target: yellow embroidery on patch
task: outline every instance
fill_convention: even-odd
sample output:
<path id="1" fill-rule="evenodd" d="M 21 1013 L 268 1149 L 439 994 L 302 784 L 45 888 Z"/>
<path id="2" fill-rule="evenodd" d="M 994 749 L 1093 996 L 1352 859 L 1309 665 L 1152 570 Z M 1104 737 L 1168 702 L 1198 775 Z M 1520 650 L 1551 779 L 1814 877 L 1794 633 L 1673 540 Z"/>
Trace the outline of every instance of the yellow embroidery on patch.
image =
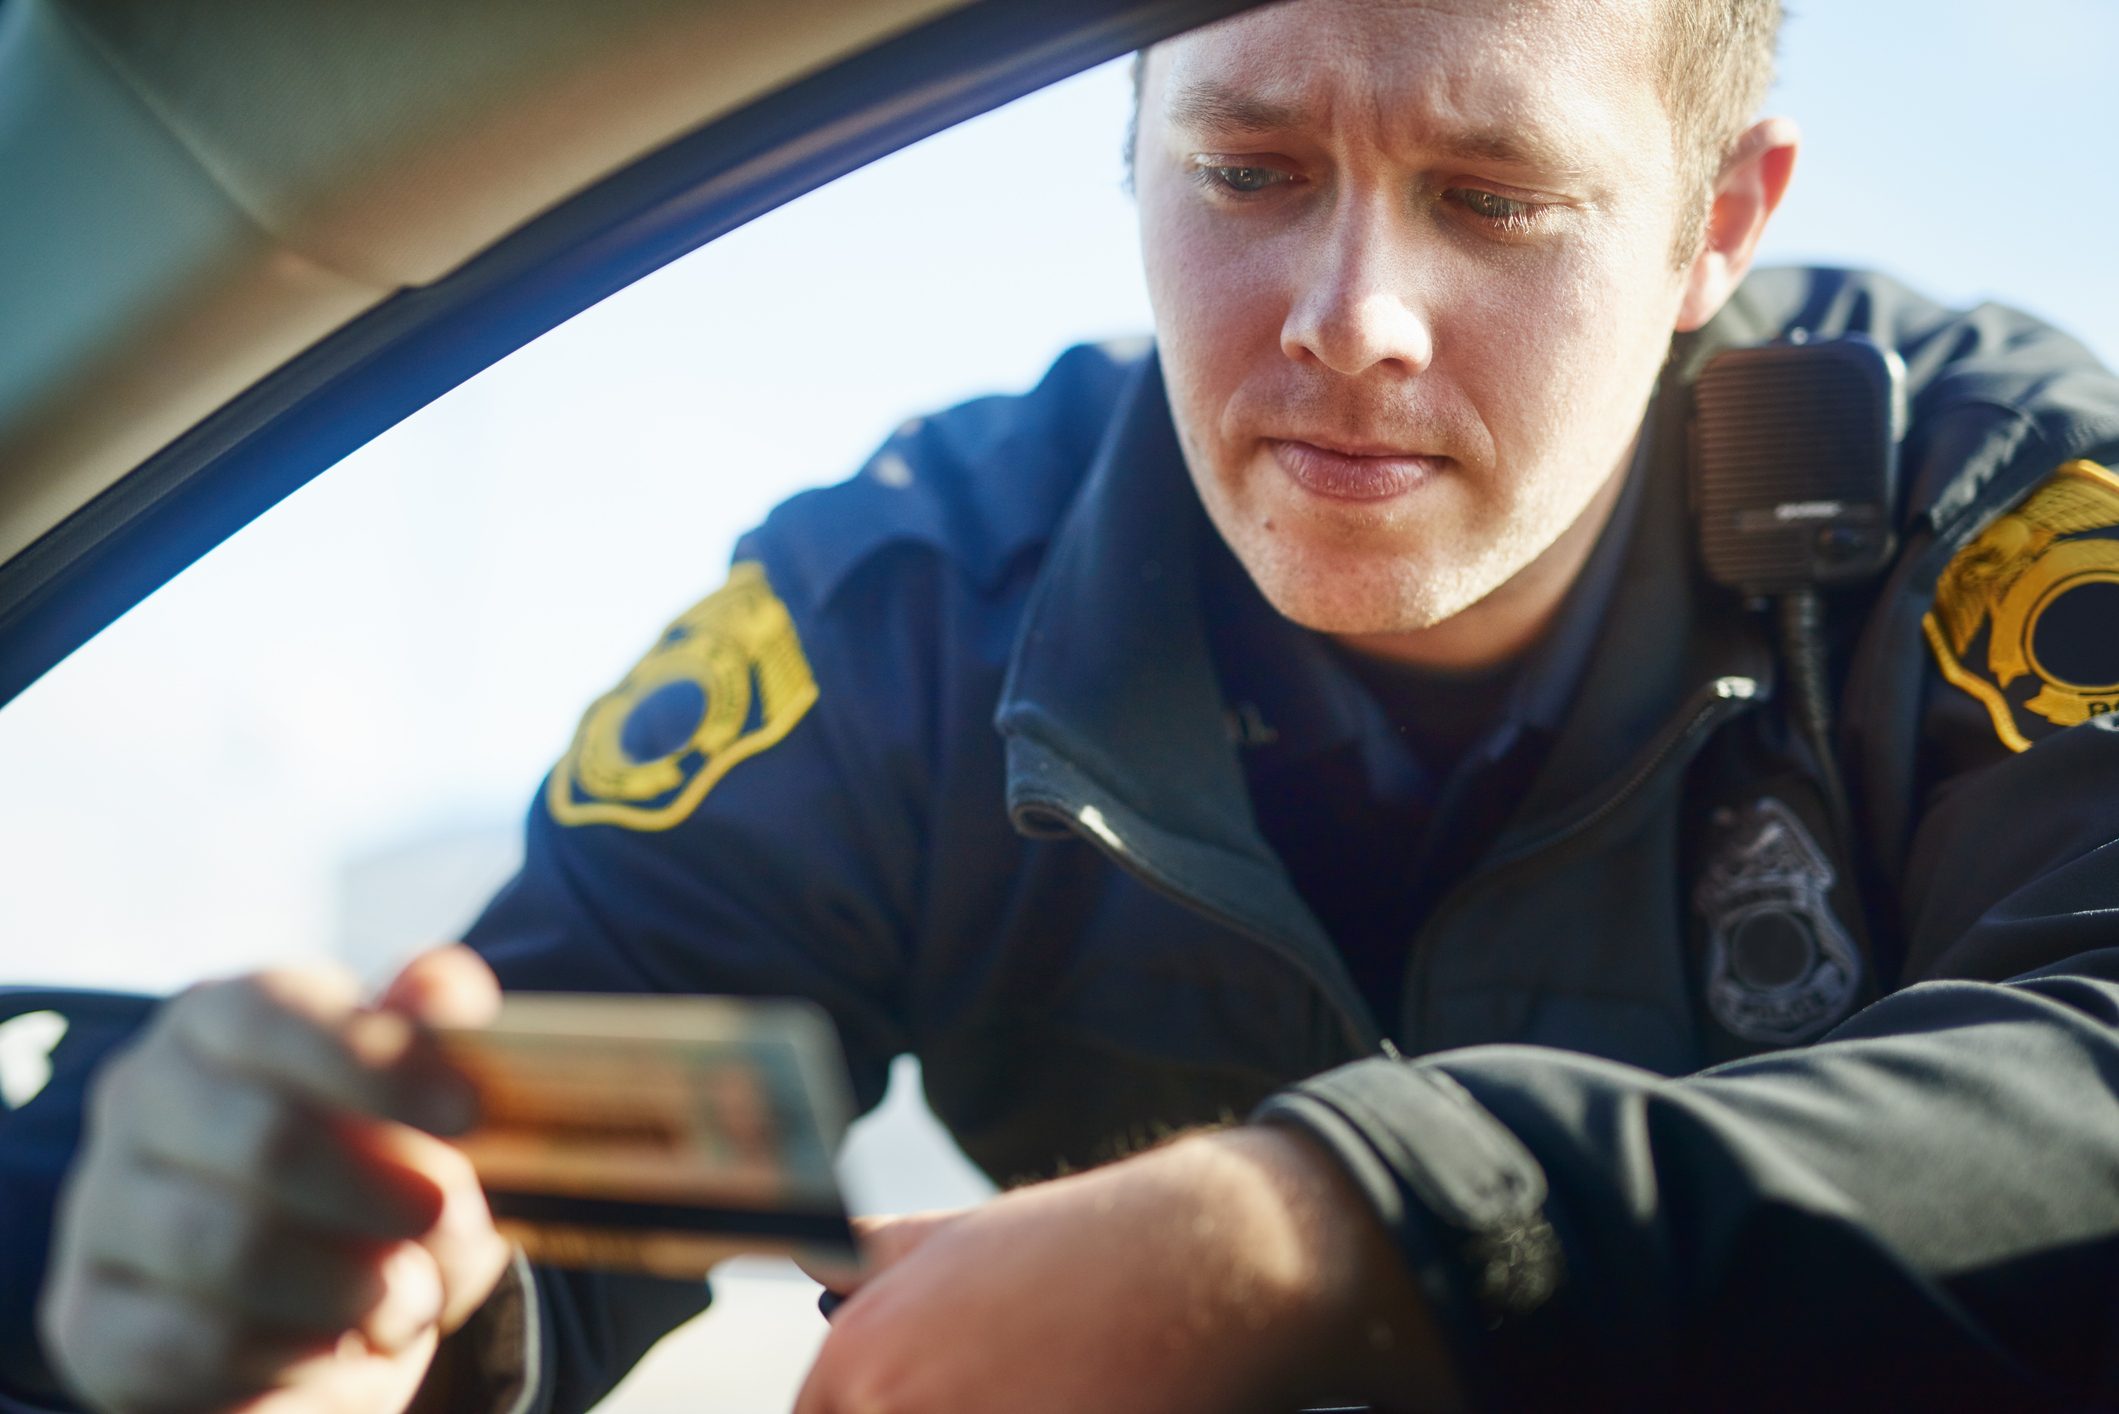
<path id="1" fill-rule="evenodd" d="M 1945 679 L 1983 703 L 2002 742 L 2018 752 L 2027 749 L 2033 737 L 2119 710 L 2119 621 L 2113 624 L 2104 681 L 2074 681 L 2039 657 L 2039 630 L 2045 615 L 2066 596 L 2092 585 L 2119 586 L 2119 539 L 2107 533 L 2119 529 L 2119 476 L 2093 462 L 2078 460 L 2063 464 L 2018 507 L 1998 519 L 1953 558 L 1938 582 L 1934 605 L 1924 619 L 1925 633 Z M 1977 670 L 1975 647 L 1983 641 L 1985 673 Z"/>
<path id="2" fill-rule="evenodd" d="M 654 647 L 615 689 L 589 707 L 570 749 L 549 778 L 548 810 L 562 825 L 612 824 L 643 831 L 666 830 L 684 821 L 733 766 L 781 741 L 817 700 L 817 687 L 789 614 L 755 561 L 735 564 L 727 584 L 673 623 Z M 653 700 L 649 713 L 662 719 L 654 732 L 628 734 L 638 712 Z"/>

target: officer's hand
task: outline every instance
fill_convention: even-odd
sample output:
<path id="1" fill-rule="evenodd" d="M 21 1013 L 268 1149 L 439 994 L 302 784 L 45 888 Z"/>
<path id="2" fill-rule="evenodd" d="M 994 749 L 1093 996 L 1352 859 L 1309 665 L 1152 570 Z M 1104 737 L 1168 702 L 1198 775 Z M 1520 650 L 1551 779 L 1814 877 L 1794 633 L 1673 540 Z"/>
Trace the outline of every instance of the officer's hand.
<path id="1" fill-rule="evenodd" d="M 402 1410 L 418 1387 L 440 1337 L 481 1305 L 509 1261 L 465 1158 L 432 1134 L 459 1131 L 472 1120 L 473 1098 L 412 1023 L 482 1023 L 499 1005 L 492 972 L 466 948 L 445 948 L 414 961 L 376 1009 L 362 1006 L 354 979 L 338 970 L 278 971 L 195 988 L 168 1003 L 139 1043 L 109 1063 L 90 1097 L 84 1146 L 61 1196 L 50 1273 L 40 1304 L 40 1329 L 53 1369 L 89 1404 L 110 1411 L 230 1408 L 285 1414 L 307 1411 Z"/>
<path id="2" fill-rule="evenodd" d="M 1373 1401 L 1411 1408 L 1446 1408 L 1448 1383 L 1428 1320 L 1386 1233 L 1337 1167 L 1307 1140 L 1289 1131 L 1257 1127 L 1197 1136 L 1107 1168 L 1010 1193 L 976 1209 L 865 1224 L 866 1277 L 818 1274 L 846 1299 L 796 1405 L 796 1414 L 957 1414 L 967 1410 L 1139 1412 L 1184 1410 L 1287 1411 L 1308 1403 Z"/>

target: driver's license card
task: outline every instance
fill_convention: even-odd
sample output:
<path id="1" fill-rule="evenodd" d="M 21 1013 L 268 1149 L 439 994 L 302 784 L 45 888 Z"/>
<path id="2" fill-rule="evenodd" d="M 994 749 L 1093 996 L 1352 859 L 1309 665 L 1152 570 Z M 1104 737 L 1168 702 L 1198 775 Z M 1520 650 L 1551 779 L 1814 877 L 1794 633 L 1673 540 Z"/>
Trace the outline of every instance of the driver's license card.
<path id="1" fill-rule="evenodd" d="M 818 1008 L 798 1001 L 519 993 L 507 998 L 495 1025 L 437 1031 L 443 1052 L 473 1082 L 481 1107 L 481 1124 L 458 1141 L 478 1172 L 498 1226 L 537 1262 L 697 1277 L 721 1259 L 744 1252 L 802 1256 L 842 1265 L 855 1260 L 854 1241 L 830 1160 L 851 1113 L 844 1063 L 833 1026 Z"/>

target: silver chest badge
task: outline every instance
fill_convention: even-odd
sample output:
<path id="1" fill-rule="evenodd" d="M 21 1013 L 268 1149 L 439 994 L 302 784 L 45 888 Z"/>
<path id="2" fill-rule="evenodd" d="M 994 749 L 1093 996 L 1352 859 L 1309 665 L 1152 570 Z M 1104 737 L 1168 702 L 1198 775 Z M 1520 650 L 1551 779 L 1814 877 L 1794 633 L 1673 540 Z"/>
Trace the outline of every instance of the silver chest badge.
<path id="1" fill-rule="evenodd" d="M 1768 797 L 1736 811 L 1716 813 L 1718 844 L 1694 895 L 1708 928 L 1706 997 L 1712 1016 L 1729 1032 L 1750 1042 L 1789 1046 L 1812 1039 L 1850 1014 L 1859 987 L 1860 961 L 1856 945 L 1829 908 L 1828 892 L 1836 877 L 1826 855 L 1790 809 Z"/>

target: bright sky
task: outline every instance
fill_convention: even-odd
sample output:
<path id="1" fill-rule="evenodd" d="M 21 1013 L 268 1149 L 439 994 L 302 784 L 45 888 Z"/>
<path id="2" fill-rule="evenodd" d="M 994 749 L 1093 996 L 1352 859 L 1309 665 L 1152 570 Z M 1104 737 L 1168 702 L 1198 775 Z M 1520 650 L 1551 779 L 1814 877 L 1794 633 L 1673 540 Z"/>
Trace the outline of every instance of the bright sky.
<path id="1" fill-rule="evenodd" d="M 508 830 L 585 703 L 619 674 L 666 620 L 716 583 L 735 535 L 791 489 L 847 475 L 902 416 L 977 392 L 1023 387 L 1066 342 L 1145 329 L 1147 317 L 1117 160 L 1127 101 L 1122 67 L 1109 65 L 847 179 L 644 281 L 508 360 L 347 460 L 162 592 L 0 714 L 0 848 L 11 867 L 0 901 L 0 980 L 54 979 L 163 989 L 207 972 L 333 949 L 349 908 L 374 910 L 347 862 L 454 840 L 380 926 L 385 951 L 405 951 L 453 928 L 502 863 Z M 1953 301 L 2003 296 L 2068 325 L 2110 361 L 2119 359 L 2119 200 L 2109 88 L 2119 11 L 2104 0 L 1819 4 L 1791 20 L 1775 109 L 1798 117 L 1809 141 L 1771 253 L 1883 267 Z"/>

